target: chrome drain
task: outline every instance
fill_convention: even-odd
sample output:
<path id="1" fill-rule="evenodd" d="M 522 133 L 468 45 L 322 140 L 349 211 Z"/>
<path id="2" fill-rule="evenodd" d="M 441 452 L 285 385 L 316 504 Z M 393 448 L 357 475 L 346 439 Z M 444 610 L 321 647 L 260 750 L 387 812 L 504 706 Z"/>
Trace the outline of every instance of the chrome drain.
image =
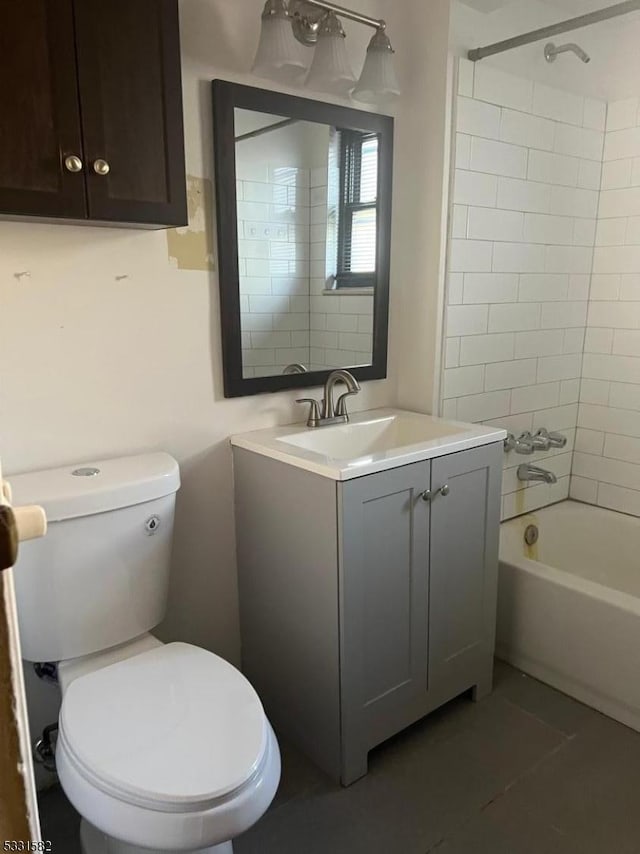
<path id="1" fill-rule="evenodd" d="M 532 524 L 525 529 L 524 536 L 524 540 L 527 546 L 531 546 L 535 545 L 539 539 L 539 530 L 537 526 Z"/>

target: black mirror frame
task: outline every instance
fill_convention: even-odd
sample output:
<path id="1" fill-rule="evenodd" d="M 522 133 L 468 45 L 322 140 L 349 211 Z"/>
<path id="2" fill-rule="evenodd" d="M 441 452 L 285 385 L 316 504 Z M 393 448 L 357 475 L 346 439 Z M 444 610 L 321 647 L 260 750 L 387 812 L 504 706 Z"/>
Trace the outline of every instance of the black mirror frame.
<path id="1" fill-rule="evenodd" d="M 214 155 L 217 208 L 218 258 L 223 360 L 224 394 L 228 398 L 322 385 L 331 370 L 253 378 L 243 378 L 238 253 L 234 109 L 240 108 L 340 127 L 371 131 L 380 134 L 379 205 L 377 263 L 378 277 L 374 298 L 373 356 L 371 365 L 350 369 L 358 380 L 375 380 L 387 377 L 389 297 L 394 121 L 391 117 L 214 79 L 213 84 Z"/>

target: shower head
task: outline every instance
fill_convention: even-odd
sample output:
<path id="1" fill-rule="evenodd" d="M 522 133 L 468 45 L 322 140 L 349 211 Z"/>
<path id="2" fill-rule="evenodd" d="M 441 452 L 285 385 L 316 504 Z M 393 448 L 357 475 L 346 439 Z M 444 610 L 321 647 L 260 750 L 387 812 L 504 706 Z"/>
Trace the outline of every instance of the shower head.
<path id="1" fill-rule="evenodd" d="M 575 43 L 568 43 L 557 47 L 554 43 L 549 43 L 545 46 L 544 53 L 545 59 L 550 63 L 554 62 L 560 53 L 568 52 L 572 52 L 581 59 L 582 62 L 589 63 L 591 58 L 580 46 Z"/>

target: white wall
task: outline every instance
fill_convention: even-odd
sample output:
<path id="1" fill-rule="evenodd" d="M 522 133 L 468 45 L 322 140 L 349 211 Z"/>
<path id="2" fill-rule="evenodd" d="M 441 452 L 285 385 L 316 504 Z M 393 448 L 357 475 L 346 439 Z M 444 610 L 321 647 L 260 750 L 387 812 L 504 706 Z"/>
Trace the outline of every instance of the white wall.
<path id="1" fill-rule="evenodd" d="M 586 340 L 577 437 L 571 492 L 573 498 L 640 516 L 640 126 L 638 97 L 609 104 L 596 246 Z"/>
<path id="2" fill-rule="evenodd" d="M 453 77 L 448 45 L 451 0 L 395 0 L 385 11 L 402 73 L 403 96 L 399 108 L 395 144 L 395 160 L 392 259 L 391 332 L 392 363 L 397 371 L 398 404 L 406 408 L 430 413 L 438 410 L 446 240 L 446 204 L 448 196 L 451 89 Z"/>
<path id="3" fill-rule="evenodd" d="M 516 477 L 516 466 L 525 459 L 512 453 L 505 456 L 502 518 L 507 518 L 568 496 L 586 320 L 598 204 L 606 104 L 511 75 L 490 66 L 461 60 L 456 119 L 456 152 L 448 270 L 443 415 L 461 420 L 490 422 L 518 433 L 543 427 L 564 432 L 570 441 L 564 450 L 526 458 L 529 463 L 541 459 L 559 477 L 556 486 L 522 484 Z"/>
<path id="4" fill-rule="evenodd" d="M 301 419 L 294 401 L 301 391 L 231 400 L 223 399 L 217 276 L 207 268 L 206 254 L 192 251 L 194 243 L 215 228 L 205 182 L 192 182 L 192 231 L 175 233 L 0 222 L 0 450 L 8 473 L 154 449 L 167 449 L 180 461 L 183 485 L 179 495 L 169 613 L 160 633 L 164 639 L 180 638 L 214 650 L 237 663 L 239 656 L 230 434 Z M 397 107 L 394 249 L 391 286 L 392 304 L 391 377 L 402 374 L 403 405 L 431 409 L 439 320 L 432 307 L 437 304 L 443 189 L 448 1 L 358 0 L 358 9 L 388 19 L 404 95 Z M 210 180 L 212 171 L 211 79 L 218 77 L 270 88 L 274 85 L 247 74 L 259 33 L 262 0 L 181 0 L 181 12 L 187 168 L 190 175 Z M 396 381 L 367 382 L 352 407 L 360 410 L 396 402 Z M 371 32 L 347 21 L 348 44 L 358 67 Z M 420 134 L 422 157 L 416 162 L 416 134 Z M 298 89 L 291 92 L 330 100 Z"/>

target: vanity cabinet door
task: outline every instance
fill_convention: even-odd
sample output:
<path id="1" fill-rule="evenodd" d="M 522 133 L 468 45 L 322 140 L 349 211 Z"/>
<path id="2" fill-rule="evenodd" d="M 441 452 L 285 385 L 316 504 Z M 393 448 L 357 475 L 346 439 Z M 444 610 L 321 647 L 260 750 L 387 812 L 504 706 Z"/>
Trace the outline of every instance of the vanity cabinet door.
<path id="1" fill-rule="evenodd" d="M 84 174 L 80 171 L 69 171 L 65 166 L 65 159 L 74 156 L 71 167 L 81 170 L 83 157 L 76 75 L 73 12 L 72 0 L 0 0 L 0 69 L 2 73 L 0 98 L 0 214 L 11 217 L 28 216 L 84 218 L 86 214 Z"/>
<path id="2" fill-rule="evenodd" d="M 178 6 L 176 0 L 75 0 L 75 15 L 79 87 L 86 160 L 86 172 L 89 218 L 95 220 L 166 225 L 187 225 Z"/>
<path id="3" fill-rule="evenodd" d="M 475 684 L 476 693 L 485 694 L 491 689 L 496 607 L 501 483 L 503 449 L 501 444 L 496 444 L 438 458 L 432 461 L 431 546 L 429 653 L 430 682 L 438 696 L 447 699 Z"/>
<path id="4" fill-rule="evenodd" d="M 430 462 L 422 462 L 385 472 L 348 481 L 340 485 L 338 514 L 341 543 L 340 583 L 340 609 L 343 784 L 347 785 L 367 772 L 367 751 L 425 714 L 428 672 L 427 641 L 430 503 L 422 497 L 430 482 Z"/>

